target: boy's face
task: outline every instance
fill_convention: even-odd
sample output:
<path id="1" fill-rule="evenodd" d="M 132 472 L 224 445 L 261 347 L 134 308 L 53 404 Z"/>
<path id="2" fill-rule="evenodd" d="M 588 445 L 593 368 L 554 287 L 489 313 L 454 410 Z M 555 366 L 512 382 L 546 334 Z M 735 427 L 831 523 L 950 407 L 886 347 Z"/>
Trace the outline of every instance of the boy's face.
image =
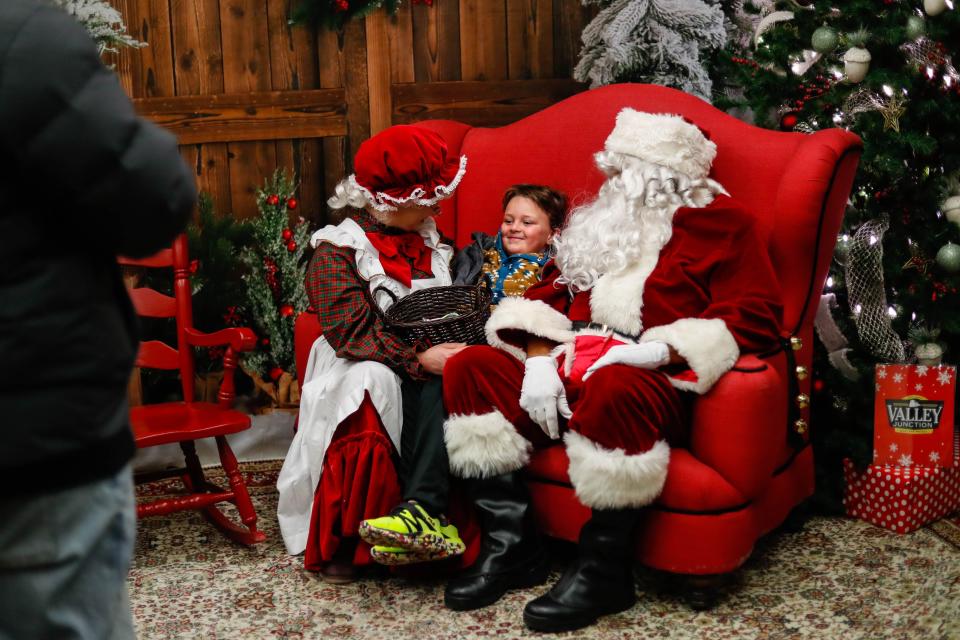
<path id="1" fill-rule="evenodd" d="M 509 201 L 505 210 L 501 227 L 501 231 L 503 246 L 507 254 L 526 253 L 542 253 L 546 248 L 547 244 L 553 233 L 550 224 L 548 215 L 532 200 L 523 196 L 515 196 Z"/>

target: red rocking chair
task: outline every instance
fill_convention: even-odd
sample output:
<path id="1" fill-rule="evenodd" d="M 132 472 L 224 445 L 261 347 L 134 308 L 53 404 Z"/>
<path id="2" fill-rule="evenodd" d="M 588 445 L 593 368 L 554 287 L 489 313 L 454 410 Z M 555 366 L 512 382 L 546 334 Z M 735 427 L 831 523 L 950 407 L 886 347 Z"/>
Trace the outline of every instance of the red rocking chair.
<path id="1" fill-rule="evenodd" d="M 168 514 L 180 510 L 200 509 L 211 523 L 237 542 L 250 545 L 264 541 L 267 536 L 256 528 L 257 517 L 238 464 L 225 436 L 251 428 L 251 421 L 248 415 L 232 409 L 235 394 L 234 379 L 238 352 L 251 350 L 256 345 L 256 335 L 248 328 L 229 328 L 206 335 L 193 327 L 187 237 L 181 234 L 170 248 L 143 260 L 119 259 L 122 266 L 173 268 L 174 298 L 146 287 L 128 289 L 138 316 L 176 319 L 177 350 L 160 341 L 141 342 L 136 362 L 137 367 L 180 371 L 184 401 L 132 407 L 130 418 L 136 446 L 142 448 L 178 442 L 185 456 L 185 468 L 154 474 L 150 478 L 181 476 L 188 495 L 137 504 L 138 517 Z M 223 358 L 224 374 L 216 404 L 194 401 L 194 347 L 215 347 L 226 347 Z M 230 484 L 229 490 L 219 487 L 205 478 L 195 447 L 196 439 L 215 437 L 221 462 Z M 233 502 L 240 516 L 242 526 L 231 520 L 217 505 L 223 502 Z"/>

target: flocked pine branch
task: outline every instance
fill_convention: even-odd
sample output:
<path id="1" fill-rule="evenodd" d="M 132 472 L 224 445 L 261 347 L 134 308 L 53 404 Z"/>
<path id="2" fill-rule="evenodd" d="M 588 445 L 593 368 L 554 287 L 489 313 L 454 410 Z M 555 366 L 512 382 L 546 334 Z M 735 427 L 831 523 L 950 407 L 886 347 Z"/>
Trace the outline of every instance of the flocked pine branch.
<path id="1" fill-rule="evenodd" d="M 147 45 L 128 35 L 127 28 L 119 11 L 104 0 L 47 0 L 53 4 L 60 7 L 73 16 L 84 26 L 97 45 L 100 54 L 117 51 L 117 47 L 124 46 L 139 48 Z"/>
<path id="2" fill-rule="evenodd" d="M 573 76 L 578 80 L 590 83 L 591 87 L 625 81 L 650 83 L 673 87 L 710 100 L 712 83 L 704 63 L 704 53 L 723 47 L 726 39 L 723 11 L 718 0 L 584 0 L 584 4 L 606 5 L 587 26 L 582 35 L 583 47 Z"/>

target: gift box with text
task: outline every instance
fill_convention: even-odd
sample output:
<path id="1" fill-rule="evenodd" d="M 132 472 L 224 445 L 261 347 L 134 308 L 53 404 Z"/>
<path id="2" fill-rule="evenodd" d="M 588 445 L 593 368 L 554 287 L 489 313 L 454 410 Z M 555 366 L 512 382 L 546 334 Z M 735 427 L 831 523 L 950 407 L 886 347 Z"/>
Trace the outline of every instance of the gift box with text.
<path id="1" fill-rule="evenodd" d="M 877 366 L 875 376 L 874 447 L 874 464 L 881 465 L 952 467 L 957 465 L 954 453 L 954 420 L 956 385 L 956 368 L 952 366 L 934 366 L 887 364 Z"/>

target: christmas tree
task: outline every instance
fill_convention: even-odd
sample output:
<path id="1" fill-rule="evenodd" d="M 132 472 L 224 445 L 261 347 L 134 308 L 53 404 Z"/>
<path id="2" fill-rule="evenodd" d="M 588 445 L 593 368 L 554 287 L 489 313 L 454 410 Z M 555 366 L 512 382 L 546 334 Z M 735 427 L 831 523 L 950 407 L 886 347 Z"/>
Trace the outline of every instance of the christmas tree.
<path id="1" fill-rule="evenodd" d="M 704 63 L 708 53 L 724 46 L 727 38 L 724 13 L 719 0 L 585 0 L 583 4 L 595 4 L 604 7 L 585 28 L 582 35 L 583 46 L 574 76 L 577 80 L 590 83 L 591 88 L 617 82 L 642 82 L 672 87 L 708 99 L 713 91 L 709 72 Z"/>
<path id="2" fill-rule="evenodd" d="M 306 262 L 304 251 L 308 243 L 309 231 L 304 219 L 300 217 L 290 224 L 298 203 L 295 197 L 296 180 L 279 168 L 256 194 L 259 216 L 252 221 L 252 243 L 241 251 L 240 258 L 245 267 L 246 311 L 260 340 L 257 350 L 243 355 L 241 365 L 260 388 L 267 392 L 276 403 L 295 402 L 297 394 L 294 387 L 296 376 L 294 352 L 294 322 L 296 317 L 308 307 L 308 301 L 304 285 Z"/>
<path id="3" fill-rule="evenodd" d="M 960 79 L 952 59 L 960 42 L 960 15 L 944 0 L 797 0 L 792 2 L 754 3 L 754 36 L 747 50 L 730 52 L 718 64 L 743 87 L 743 104 L 751 109 L 758 123 L 784 130 L 808 132 L 829 127 L 849 128 L 863 139 L 864 151 L 817 322 L 821 342 L 816 357 L 813 437 L 822 474 L 818 484 L 828 499 L 839 495 L 841 458 L 848 455 L 861 464 L 870 462 L 873 424 L 874 365 L 886 362 L 935 362 L 939 351 L 949 363 L 960 357 L 960 245 Z M 724 107 L 736 101 L 726 95 L 716 101 Z"/>
<path id="4" fill-rule="evenodd" d="M 245 326 L 242 310 L 245 288 L 238 256 L 241 248 L 250 244 L 252 240 L 252 226 L 246 221 L 238 220 L 231 216 L 218 216 L 215 211 L 214 204 L 209 194 L 201 193 L 199 197 L 197 219 L 188 226 L 189 254 L 195 268 L 191 274 L 193 322 L 194 326 L 204 332 L 213 332 L 229 326 Z M 198 371 L 210 371 L 222 366 L 223 347 L 197 349 L 196 364 Z"/>

